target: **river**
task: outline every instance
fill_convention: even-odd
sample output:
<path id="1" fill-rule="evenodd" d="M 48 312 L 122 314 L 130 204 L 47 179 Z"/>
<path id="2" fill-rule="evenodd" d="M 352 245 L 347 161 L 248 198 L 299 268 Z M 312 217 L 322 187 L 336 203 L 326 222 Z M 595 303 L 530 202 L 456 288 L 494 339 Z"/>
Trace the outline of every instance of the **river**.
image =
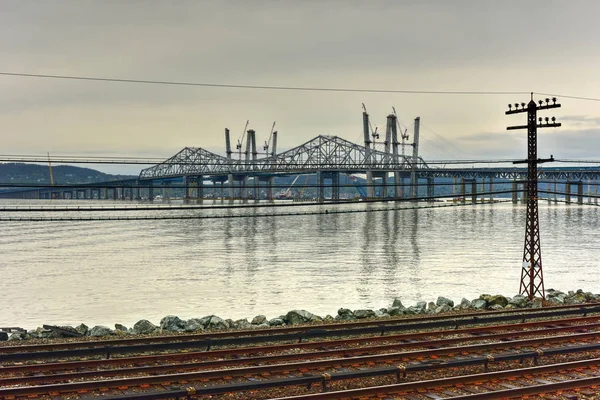
<path id="1" fill-rule="evenodd" d="M 432 302 L 441 294 L 458 302 L 464 297 L 472 299 L 483 293 L 513 295 L 518 292 L 523 249 L 525 206 L 520 204 L 471 205 L 428 209 L 400 209 L 393 203 L 308 206 L 281 209 L 187 210 L 131 212 L 125 215 L 238 216 L 234 218 L 124 221 L 48 221 L 0 222 L 0 291 L 2 298 L 0 325 L 33 328 L 44 324 L 131 325 L 141 318 L 158 323 L 163 316 L 173 313 L 184 319 L 212 314 L 235 319 L 264 314 L 271 319 L 292 309 L 305 309 L 320 315 L 335 315 L 339 307 L 354 309 L 388 307 L 396 296 L 409 306 L 420 300 Z M 598 206 L 539 203 L 540 223 L 545 287 L 566 291 L 580 289 L 600 293 L 600 235 Z M 119 203 L 72 201 L 17 201 L 1 200 L 0 206 L 54 204 L 112 206 Z M 75 213 L 0 212 L 0 217 L 33 216 L 69 216 Z M 260 216 L 276 212 L 312 212 L 325 210 L 329 213 L 288 216 Z M 76 217 L 92 215 L 109 216 L 118 212 L 77 212 Z M 335 210 L 358 211 L 338 214 Z"/>

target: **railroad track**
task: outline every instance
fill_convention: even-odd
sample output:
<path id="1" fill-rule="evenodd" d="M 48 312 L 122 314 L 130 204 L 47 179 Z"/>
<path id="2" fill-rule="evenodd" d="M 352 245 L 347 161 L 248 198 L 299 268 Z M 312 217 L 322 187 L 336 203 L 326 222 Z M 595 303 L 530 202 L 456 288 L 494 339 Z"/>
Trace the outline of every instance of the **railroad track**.
<path id="1" fill-rule="evenodd" d="M 53 356 L 66 357 L 89 357 L 89 351 L 103 350 L 96 342 L 92 347 L 67 348 L 42 346 L 21 346 L 29 351 L 0 352 L 0 399 L 8 399 L 44 396 L 59 398 L 66 392 L 75 398 L 97 393 L 108 395 L 118 393 L 116 398 L 176 398 L 182 396 L 172 385 L 188 385 L 198 396 L 247 391 L 267 390 L 265 396 L 273 396 L 275 388 L 319 386 L 328 390 L 332 382 L 372 377 L 406 376 L 423 371 L 453 371 L 458 368 L 466 374 L 474 368 L 487 370 L 500 366 L 504 367 L 555 359 L 560 354 L 577 359 L 600 353 L 600 315 L 587 315 L 598 310 L 597 306 L 577 307 L 554 308 L 549 312 L 493 313 L 459 318 L 455 314 L 444 318 L 403 320 L 402 326 L 396 321 L 385 326 L 391 333 L 411 325 L 430 328 L 436 323 L 450 329 L 416 332 L 387 335 L 381 336 L 381 325 L 372 326 L 372 322 L 340 324 L 333 330 L 320 329 L 308 342 L 276 344 L 278 340 L 266 340 L 267 346 L 260 345 L 267 336 L 264 332 L 247 331 L 236 337 L 234 332 L 221 332 L 228 335 L 225 340 L 259 338 L 254 346 L 216 349 L 178 353 L 156 354 L 105 359 L 41 362 Z M 150 351 L 157 345 L 160 351 L 170 350 L 166 337 L 160 337 L 158 343 L 129 344 L 123 347 L 138 347 L 137 351 Z M 527 320 L 540 317 L 546 320 L 509 324 L 487 325 L 491 321 Z M 189 342 L 175 335 L 175 349 L 188 348 Z M 364 336 L 338 339 L 347 333 Z M 466 328 L 457 328 L 462 325 L 486 325 Z M 557 318 L 578 314 L 586 315 L 572 318 Z M 375 327 L 376 331 L 355 331 Z M 130 350 L 118 353 L 123 355 L 136 351 Z M 23 359 L 34 364 L 21 364 Z M 332 337 L 336 339 L 315 340 Z"/>

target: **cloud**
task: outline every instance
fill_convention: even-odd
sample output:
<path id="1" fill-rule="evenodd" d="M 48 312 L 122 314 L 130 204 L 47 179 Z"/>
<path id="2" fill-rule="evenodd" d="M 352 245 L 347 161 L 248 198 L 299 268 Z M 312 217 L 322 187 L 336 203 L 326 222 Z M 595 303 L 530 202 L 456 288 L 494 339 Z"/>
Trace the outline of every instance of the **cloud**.
<path id="1" fill-rule="evenodd" d="M 239 1 L 199 2 L 58 0 L 51 2 L 1 2 L 0 7 L 0 51 L 4 69 L 16 72 L 237 84 L 432 90 L 542 90 L 591 96 L 600 83 L 595 67 L 598 60 L 595 38 L 600 36 L 600 26 L 595 21 L 600 5 L 597 1 L 579 1 L 577 8 L 563 1 L 525 1 L 484 2 L 476 0 L 387 1 Z M 496 134 L 474 134 L 478 132 L 495 132 L 516 121 L 508 121 L 503 112 L 506 104 L 526 100 L 513 96 L 446 96 L 237 90 L 34 79 L 0 76 L 0 123 L 4 153 L 98 153 L 128 155 L 149 154 L 168 157 L 186 146 L 199 146 L 223 153 L 223 128 L 230 127 L 235 141 L 248 118 L 262 142 L 276 119 L 281 149 L 290 148 L 325 132 L 361 143 L 361 103 L 366 103 L 375 125 L 385 126 L 385 117 L 394 105 L 412 136 L 412 119 L 421 115 L 424 128 L 433 125 L 440 136 L 422 130 L 422 155 L 427 158 L 466 158 L 523 155 L 523 136 L 500 132 Z M 599 125 L 600 116 L 594 105 L 568 100 L 562 105 L 566 113 L 580 113 L 562 119 L 572 129 L 588 130 Z M 560 34 L 547 41 L 545 33 L 554 32 L 560 22 Z"/>

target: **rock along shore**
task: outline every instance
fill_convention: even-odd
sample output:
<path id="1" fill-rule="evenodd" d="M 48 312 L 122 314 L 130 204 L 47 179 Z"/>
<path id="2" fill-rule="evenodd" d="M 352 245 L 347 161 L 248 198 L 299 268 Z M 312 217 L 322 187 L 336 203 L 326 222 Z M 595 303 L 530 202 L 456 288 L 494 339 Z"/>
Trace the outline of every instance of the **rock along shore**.
<path id="1" fill-rule="evenodd" d="M 206 330 L 247 329 L 326 322 L 393 317 L 408 315 L 439 314 L 453 311 L 476 310 L 494 310 L 524 308 L 542 308 L 542 298 L 536 298 L 530 301 L 525 296 L 519 295 L 512 297 L 483 294 L 471 301 L 464 298 L 457 304 L 445 297 L 438 297 L 436 302 L 420 302 L 406 308 L 399 298 L 395 299 L 390 307 L 377 310 L 364 309 L 352 310 L 341 307 L 334 318 L 330 315 L 322 317 L 305 310 L 293 310 L 276 318 L 268 319 L 263 315 L 257 315 L 250 322 L 248 319 L 230 320 L 213 315 L 185 320 L 173 315 L 164 316 L 158 326 L 147 320 L 139 320 L 131 329 L 116 323 L 114 329 L 100 325 L 90 328 L 83 323 L 76 327 L 68 326 L 59 326 L 63 332 L 41 328 L 25 332 L 13 333 L 9 336 L 4 332 L 0 332 L 0 340 L 8 340 L 47 339 L 80 336 L 99 337 L 158 334 L 162 332 L 187 333 L 198 332 Z M 593 294 L 582 290 L 563 292 L 549 288 L 546 292 L 546 302 L 552 305 L 576 304 L 600 301 L 600 294 Z"/>

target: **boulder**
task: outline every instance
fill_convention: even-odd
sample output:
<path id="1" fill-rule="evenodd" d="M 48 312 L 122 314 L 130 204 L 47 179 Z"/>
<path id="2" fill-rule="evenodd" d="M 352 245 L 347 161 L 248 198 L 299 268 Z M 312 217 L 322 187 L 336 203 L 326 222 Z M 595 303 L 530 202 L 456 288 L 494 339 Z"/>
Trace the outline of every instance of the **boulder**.
<path id="1" fill-rule="evenodd" d="M 149 334 L 157 330 L 159 328 L 158 327 L 149 321 L 144 319 L 137 322 L 133 327 L 133 333 L 138 334 Z"/>
<path id="2" fill-rule="evenodd" d="M 527 306 L 527 297 L 524 296 L 520 294 L 518 294 L 508 301 L 508 304 L 511 304 L 519 308 L 523 308 Z"/>
<path id="3" fill-rule="evenodd" d="M 116 331 L 127 332 L 128 330 L 128 328 L 121 324 L 117 324 L 119 323 L 115 324 L 115 329 Z"/>
<path id="4" fill-rule="evenodd" d="M 485 300 L 481 299 L 476 299 L 471 302 L 473 308 L 479 310 L 484 309 L 487 307 L 487 303 Z"/>
<path id="5" fill-rule="evenodd" d="M 564 304 L 564 298 L 558 297 L 548 297 L 547 300 L 550 304 L 555 305 L 560 305 Z"/>
<path id="6" fill-rule="evenodd" d="M 584 303 L 586 300 L 585 294 L 577 292 L 572 295 L 565 298 L 564 299 L 564 304 L 577 304 Z"/>
<path id="7" fill-rule="evenodd" d="M 453 307 L 454 306 L 454 302 L 451 300 L 442 296 L 439 296 L 436 301 L 436 306 L 441 306 L 445 304 L 450 305 L 448 306 Z"/>
<path id="8" fill-rule="evenodd" d="M 283 319 L 279 318 L 274 318 L 268 321 L 269 326 L 281 326 L 285 325 L 285 321 Z"/>
<path id="9" fill-rule="evenodd" d="M 228 329 L 229 325 L 221 318 L 215 315 L 213 315 L 209 316 L 208 322 L 204 325 L 206 329 Z"/>
<path id="10" fill-rule="evenodd" d="M 338 312 L 336 319 L 345 320 L 351 320 L 356 318 L 354 314 L 350 309 L 344 308 L 339 308 L 337 314 Z"/>
<path id="11" fill-rule="evenodd" d="M 327 314 L 323 319 L 325 321 L 329 322 L 334 321 L 334 319 L 331 315 Z"/>
<path id="12" fill-rule="evenodd" d="M 507 298 L 501 295 L 494 295 L 482 294 L 479 298 L 486 301 L 488 305 L 488 307 L 495 305 L 500 305 L 504 308 L 508 303 L 509 302 Z"/>
<path id="13" fill-rule="evenodd" d="M 9 337 L 7 332 L 0 332 L 0 341 L 6 341 L 10 338 Z"/>
<path id="14" fill-rule="evenodd" d="M 311 322 L 313 320 L 314 314 L 311 313 L 305 310 L 290 310 L 286 315 L 286 320 L 290 325 L 299 324 L 303 324 Z"/>
<path id="15" fill-rule="evenodd" d="M 89 334 L 89 336 L 96 337 L 100 337 L 112 335 L 113 333 L 111 329 L 105 326 L 103 326 L 97 325 L 90 329 Z"/>
<path id="16" fill-rule="evenodd" d="M 198 318 L 192 318 L 188 320 L 184 323 L 183 331 L 187 332 L 191 332 L 200 331 L 204 330 L 204 327 Z"/>
<path id="17" fill-rule="evenodd" d="M 530 308 L 542 308 L 543 304 L 542 299 L 540 298 L 535 298 L 527 303 Z"/>
<path id="18" fill-rule="evenodd" d="M 12 333 L 8 339 L 8 341 L 17 341 L 24 340 L 27 338 L 27 334 L 22 332 L 18 332 L 16 333 Z"/>
<path id="19" fill-rule="evenodd" d="M 354 310 L 353 313 L 354 315 L 357 319 L 374 318 L 378 315 L 372 310 L 368 309 L 360 309 L 358 310 Z"/>
<path id="20" fill-rule="evenodd" d="M 240 319 L 236 321 L 235 320 L 233 327 L 236 329 L 243 329 L 241 330 L 249 329 L 253 326 L 252 325 L 247 319 Z"/>
<path id="21" fill-rule="evenodd" d="M 407 308 L 405 313 L 408 314 L 420 314 L 424 313 L 427 307 L 427 303 L 423 301 L 419 301 L 415 306 L 411 306 Z"/>
<path id="22" fill-rule="evenodd" d="M 380 318 L 383 317 L 388 317 L 390 316 L 388 312 L 387 313 L 387 309 L 383 308 L 384 309 L 377 310 L 375 311 L 376 317 Z"/>
<path id="23" fill-rule="evenodd" d="M 168 315 L 161 319 L 160 324 L 160 328 L 167 331 L 174 332 L 179 332 L 184 330 L 185 322 L 178 317 L 173 315 Z"/>
<path id="24" fill-rule="evenodd" d="M 75 328 L 76 331 L 83 335 L 87 335 L 89 330 L 88 326 L 82 323 L 76 327 Z"/>
<path id="25" fill-rule="evenodd" d="M 387 309 L 387 311 L 388 315 L 392 316 L 396 316 L 403 315 L 406 311 L 406 309 L 405 308 L 395 307 L 391 307 Z"/>
<path id="26" fill-rule="evenodd" d="M 252 325 L 258 325 L 263 324 L 267 322 L 267 319 L 265 315 L 256 315 L 251 322 Z"/>
<path id="27" fill-rule="evenodd" d="M 442 304 L 434 309 L 434 313 L 439 314 L 437 313 L 442 313 L 451 311 L 452 309 L 452 307 L 448 304 Z"/>
<path id="28" fill-rule="evenodd" d="M 229 319 L 225 319 L 225 324 L 227 324 L 228 328 L 233 329 L 234 327 L 234 322 L 233 320 L 228 318 Z"/>
<path id="29" fill-rule="evenodd" d="M 500 310 L 504 308 L 502 305 L 498 304 L 494 304 L 488 307 L 488 308 L 492 310 Z"/>
<path id="30" fill-rule="evenodd" d="M 313 314 L 312 315 L 310 319 L 310 322 L 316 323 L 321 322 L 323 322 L 323 318 L 317 315 Z"/>
<path id="31" fill-rule="evenodd" d="M 433 312 L 438 306 L 433 302 L 429 302 L 427 305 L 427 311 L 429 311 Z"/>
<path id="32" fill-rule="evenodd" d="M 459 307 L 462 309 L 468 309 L 472 307 L 472 306 L 471 302 L 467 299 L 466 298 L 462 298 L 461 302 Z"/>
<path id="33" fill-rule="evenodd" d="M 402 301 L 398 298 L 395 298 L 392 304 L 392 307 L 403 308 L 405 308 L 401 302 Z"/>

